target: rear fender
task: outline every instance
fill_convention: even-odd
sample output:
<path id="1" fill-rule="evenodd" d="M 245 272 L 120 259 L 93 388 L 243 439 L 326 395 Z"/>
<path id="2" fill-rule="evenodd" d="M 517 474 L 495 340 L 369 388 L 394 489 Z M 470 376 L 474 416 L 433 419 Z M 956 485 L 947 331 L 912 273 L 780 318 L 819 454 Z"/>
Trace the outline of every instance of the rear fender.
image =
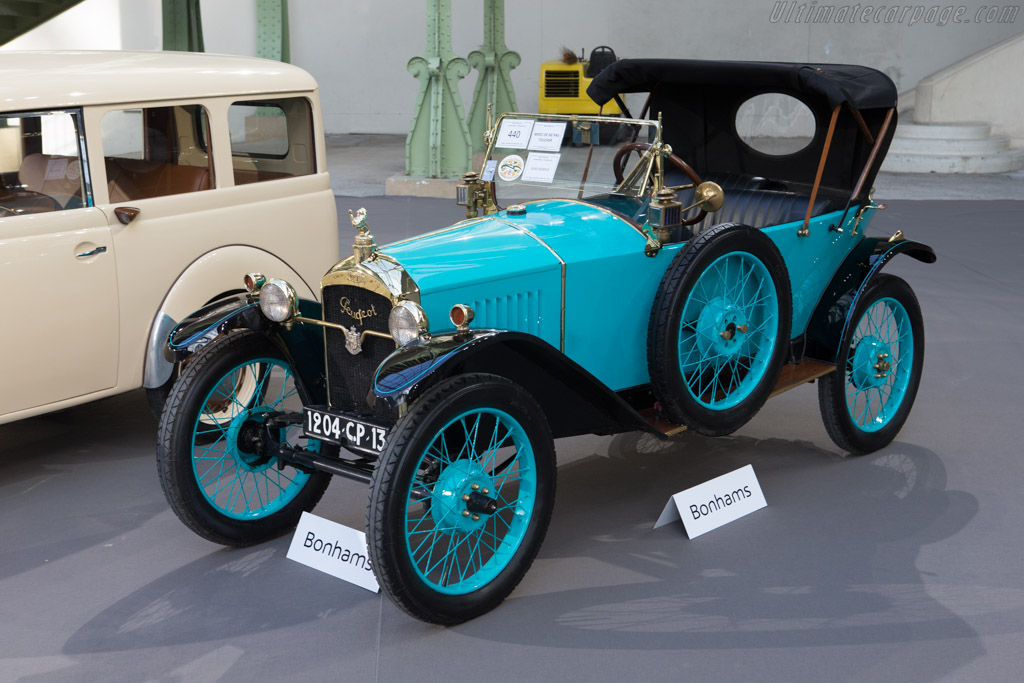
<path id="1" fill-rule="evenodd" d="M 546 342 L 532 335 L 495 330 L 480 330 L 467 332 L 438 335 L 425 342 L 409 344 L 396 350 L 378 367 L 373 386 L 374 401 L 380 403 L 376 408 L 392 414 L 403 414 L 414 401 L 435 385 L 452 376 L 468 373 L 486 373 L 502 376 L 520 385 L 536 399 L 547 417 L 554 437 L 591 433 L 608 434 L 634 430 L 651 430 L 646 421 L 620 397 L 587 371 Z"/>
<path id="2" fill-rule="evenodd" d="M 806 339 L 807 344 L 804 355 L 829 362 L 835 362 L 841 341 L 860 296 L 865 289 L 887 263 L 898 254 L 905 254 L 925 263 L 935 263 L 936 257 L 933 249 L 925 244 L 909 240 L 890 242 L 882 238 L 869 237 L 862 240 L 852 251 L 837 271 L 822 295 L 808 325 Z"/>
<path id="3" fill-rule="evenodd" d="M 253 330 L 264 335 L 279 348 L 293 369 L 297 382 L 301 383 L 313 403 L 323 404 L 327 403 L 323 332 L 317 325 L 298 323 L 277 323 L 264 317 L 254 296 L 247 293 L 225 297 L 205 306 L 186 318 L 171 331 L 164 346 L 164 359 L 171 363 L 185 363 L 210 341 L 222 335 L 244 330 Z M 299 313 L 303 318 L 321 319 L 321 305 L 317 301 L 299 298 Z"/>

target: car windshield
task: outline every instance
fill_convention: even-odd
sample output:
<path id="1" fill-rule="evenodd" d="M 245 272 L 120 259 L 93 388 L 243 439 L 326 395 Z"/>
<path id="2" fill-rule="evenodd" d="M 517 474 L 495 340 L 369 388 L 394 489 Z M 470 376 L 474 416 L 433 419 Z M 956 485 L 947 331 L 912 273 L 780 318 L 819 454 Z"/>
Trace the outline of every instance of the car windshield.
<path id="1" fill-rule="evenodd" d="M 615 157 L 621 153 L 620 168 L 627 178 L 642 154 L 642 150 L 622 152 L 623 146 L 634 142 L 649 143 L 658 140 L 658 122 L 602 117 L 518 114 L 506 114 L 499 119 L 481 174 L 482 181 L 494 183 L 495 200 L 500 207 L 537 199 L 560 198 L 578 199 L 619 193 L 635 196 L 642 186 L 638 181 L 628 188 L 620 188 L 615 169 Z"/>

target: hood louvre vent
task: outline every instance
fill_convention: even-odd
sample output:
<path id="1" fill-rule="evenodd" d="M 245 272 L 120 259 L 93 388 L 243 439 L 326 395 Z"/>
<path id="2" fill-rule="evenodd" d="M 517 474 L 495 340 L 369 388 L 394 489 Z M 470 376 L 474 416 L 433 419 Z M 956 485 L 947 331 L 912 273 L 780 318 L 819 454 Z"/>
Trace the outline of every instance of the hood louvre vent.
<path id="1" fill-rule="evenodd" d="M 528 333 L 541 337 L 545 327 L 541 318 L 541 294 L 539 289 L 498 297 L 474 300 L 473 307 L 476 313 L 473 328 L 484 329 L 500 329 Z"/>

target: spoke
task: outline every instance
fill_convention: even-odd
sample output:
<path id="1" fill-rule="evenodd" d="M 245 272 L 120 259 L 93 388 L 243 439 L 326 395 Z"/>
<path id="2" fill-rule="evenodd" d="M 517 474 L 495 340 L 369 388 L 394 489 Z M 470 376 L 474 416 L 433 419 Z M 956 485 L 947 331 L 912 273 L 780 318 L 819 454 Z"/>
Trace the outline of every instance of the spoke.
<path id="1" fill-rule="evenodd" d="M 411 549 L 410 553 L 415 563 L 418 562 L 417 557 L 422 546 L 435 537 L 440 531 L 435 527 L 427 531 L 419 532 L 407 532 L 407 538 L 411 541 L 413 535 L 416 533 L 423 535 L 423 540 L 413 549 Z"/>
<path id="2" fill-rule="evenodd" d="M 420 526 L 427 520 L 433 520 L 432 514 L 425 512 L 418 520 L 415 525 L 412 529 L 407 529 L 407 534 L 410 535 L 417 533 L 428 533 L 419 531 Z M 409 519 L 407 513 L 407 526 L 412 522 Z M 435 530 L 437 528 L 436 523 L 434 527 Z"/>
<path id="3" fill-rule="evenodd" d="M 460 424 L 463 430 L 464 438 L 463 446 L 460 452 L 460 458 L 465 452 L 467 459 L 472 459 L 475 454 L 476 437 L 479 426 L 480 419 L 482 414 L 478 411 L 472 428 L 467 430 L 465 416 L 460 420 Z"/>

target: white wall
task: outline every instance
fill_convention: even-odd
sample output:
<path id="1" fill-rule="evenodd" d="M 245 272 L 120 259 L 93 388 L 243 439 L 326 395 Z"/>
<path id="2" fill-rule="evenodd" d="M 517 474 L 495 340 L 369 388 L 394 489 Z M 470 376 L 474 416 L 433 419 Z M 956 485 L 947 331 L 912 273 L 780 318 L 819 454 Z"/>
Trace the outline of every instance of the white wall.
<path id="1" fill-rule="evenodd" d="M 557 57 L 563 44 L 577 50 L 603 44 L 613 47 L 620 57 L 671 57 L 864 63 L 889 73 L 901 92 L 912 88 L 922 78 L 976 52 L 1024 30 L 1024 15 L 1012 23 L 927 23 L 907 12 L 902 23 L 885 23 L 883 14 L 853 23 L 812 23 L 771 19 L 777 0 L 506 0 L 506 42 L 522 56 L 522 64 L 511 73 L 520 109 L 535 109 L 540 62 Z M 404 68 L 411 57 L 424 53 L 426 0 L 290 0 L 291 62 L 309 70 L 320 82 L 327 132 L 408 132 L 418 85 Z M 80 5 L 5 48 L 51 48 L 160 49 L 160 0 L 86 0 Z M 205 44 L 208 52 L 255 54 L 255 0 L 205 0 L 202 5 Z M 479 47 L 482 36 L 482 4 L 475 0 L 453 0 L 453 51 L 462 57 Z M 460 85 L 467 110 L 477 74 L 473 72 Z M 965 0 L 965 19 L 991 0 Z M 1019 87 L 1020 79 L 1010 75 L 1007 81 Z"/>
<path id="2" fill-rule="evenodd" d="M 1024 92 L 1019 75 L 1011 82 L 1006 81 L 1005 74 L 1018 74 L 1020 66 L 1024 61 L 1024 33 L 1005 41 L 951 67 L 923 79 L 918 86 L 914 116 L 915 123 L 928 123 L 982 121 L 989 123 L 993 134 L 1009 137 L 1014 147 L 1024 148 Z M 998 102 L 993 107 L 992 96 L 998 97 Z"/>

